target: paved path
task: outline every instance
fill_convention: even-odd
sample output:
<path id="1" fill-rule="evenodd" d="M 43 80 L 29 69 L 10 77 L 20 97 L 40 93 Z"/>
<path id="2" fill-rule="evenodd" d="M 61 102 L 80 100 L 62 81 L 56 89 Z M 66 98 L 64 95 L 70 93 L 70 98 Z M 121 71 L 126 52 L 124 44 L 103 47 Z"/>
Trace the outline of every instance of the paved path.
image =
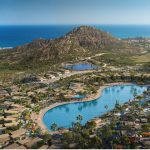
<path id="1" fill-rule="evenodd" d="M 73 71 L 69 73 L 66 73 L 60 76 L 53 79 L 49 79 L 45 81 L 40 81 L 43 83 L 47 83 L 45 84 L 49 83 L 52 83 L 61 79 L 62 78 L 66 78 L 74 75 L 83 74 L 95 72 L 97 72 L 97 70 L 88 70 L 84 71 Z"/>
<path id="2" fill-rule="evenodd" d="M 107 53 L 99 53 L 93 56 L 83 58 L 85 59 L 89 59 L 88 60 L 98 56 L 101 56 Z"/>

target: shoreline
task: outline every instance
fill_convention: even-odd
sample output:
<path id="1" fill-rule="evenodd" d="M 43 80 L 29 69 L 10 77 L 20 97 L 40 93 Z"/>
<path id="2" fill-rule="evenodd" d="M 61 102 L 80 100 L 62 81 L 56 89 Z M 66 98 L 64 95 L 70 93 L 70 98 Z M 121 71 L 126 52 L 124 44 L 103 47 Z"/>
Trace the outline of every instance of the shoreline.
<path id="1" fill-rule="evenodd" d="M 13 47 L 0 47 L 0 50 L 11 49 L 15 48 Z"/>
<path id="2" fill-rule="evenodd" d="M 42 130 L 42 132 L 49 132 L 44 123 L 43 122 L 43 117 L 47 111 L 56 107 L 67 104 L 75 103 L 79 103 L 88 101 L 92 101 L 95 100 L 101 96 L 103 90 L 107 87 L 109 86 L 105 85 L 99 88 L 101 89 L 98 90 L 96 95 L 94 96 L 92 95 L 81 100 L 77 100 L 64 102 L 58 102 L 51 105 L 41 110 L 38 115 L 37 114 L 35 118 L 35 114 L 31 115 L 32 120 L 33 120 L 39 125 Z"/>
<path id="3" fill-rule="evenodd" d="M 31 119 L 36 122 L 41 129 L 43 133 L 46 132 L 50 132 L 46 127 L 44 123 L 43 122 L 43 117 L 47 111 L 56 107 L 67 104 L 76 103 L 80 103 L 89 101 L 93 101 L 101 97 L 102 93 L 105 88 L 117 85 L 123 85 L 134 84 L 136 83 L 126 82 L 117 82 L 115 83 L 111 83 L 105 84 L 98 89 L 96 95 L 90 95 L 90 96 L 85 98 L 81 100 L 77 100 L 64 102 L 58 102 L 51 105 L 40 110 L 39 114 L 32 113 L 31 115 Z"/>

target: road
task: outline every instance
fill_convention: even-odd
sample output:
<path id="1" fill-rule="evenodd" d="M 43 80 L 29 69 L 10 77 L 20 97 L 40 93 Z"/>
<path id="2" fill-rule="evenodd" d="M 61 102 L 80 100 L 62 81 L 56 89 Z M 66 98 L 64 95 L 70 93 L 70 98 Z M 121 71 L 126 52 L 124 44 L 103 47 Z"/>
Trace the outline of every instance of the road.
<path id="1" fill-rule="evenodd" d="M 87 70 L 85 71 L 73 71 L 69 73 L 65 73 L 65 74 L 59 76 L 52 79 L 44 80 L 46 81 L 41 81 L 41 83 L 46 83 L 44 84 L 51 83 L 52 83 L 61 79 L 62 78 L 66 78 L 74 75 L 85 74 L 95 72 L 98 70 Z"/>

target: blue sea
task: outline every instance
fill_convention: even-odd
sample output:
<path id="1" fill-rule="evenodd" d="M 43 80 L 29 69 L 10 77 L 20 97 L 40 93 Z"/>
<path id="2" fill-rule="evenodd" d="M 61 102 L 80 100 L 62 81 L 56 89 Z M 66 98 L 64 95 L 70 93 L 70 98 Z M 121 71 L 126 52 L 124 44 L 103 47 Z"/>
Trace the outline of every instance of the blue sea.
<path id="1" fill-rule="evenodd" d="M 52 25 L 28 26 L 16 26 L 12 25 L 14 26 L 0 26 L 0 48 L 10 47 L 14 47 L 28 43 L 36 39 L 43 38 L 48 39 L 52 39 L 57 38 L 63 36 L 70 31 L 75 27 L 80 26 L 78 25 Z M 114 36 L 119 38 L 144 37 L 150 37 L 150 25 L 90 25 L 93 26 L 104 31 L 108 32 Z"/>

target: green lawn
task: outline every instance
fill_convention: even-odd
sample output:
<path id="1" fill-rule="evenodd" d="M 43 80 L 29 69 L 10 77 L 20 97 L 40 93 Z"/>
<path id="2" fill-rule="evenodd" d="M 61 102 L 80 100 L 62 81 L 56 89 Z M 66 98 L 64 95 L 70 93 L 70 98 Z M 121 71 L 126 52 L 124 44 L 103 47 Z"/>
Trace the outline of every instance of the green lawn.
<path id="1" fill-rule="evenodd" d="M 150 62 L 150 53 L 146 53 L 148 54 L 145 54 L 137 56 L 133 56 L 132 59 L 137 63 L 146 63 Z"/>

